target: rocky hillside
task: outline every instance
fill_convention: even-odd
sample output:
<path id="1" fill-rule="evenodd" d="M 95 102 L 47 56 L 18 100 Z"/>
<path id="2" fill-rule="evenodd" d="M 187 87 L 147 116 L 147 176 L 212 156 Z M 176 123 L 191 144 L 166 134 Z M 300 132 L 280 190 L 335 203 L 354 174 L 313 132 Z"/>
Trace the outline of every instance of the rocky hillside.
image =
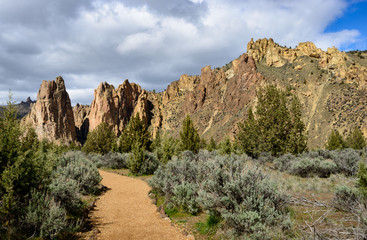
<path id="1" fill-rule="evenodd" d="M 30 111 L 31 105 L 36 102 L 34 100 L 33 102 L 29 96 L 26 101 L 22 101 L 18 104 L 15 104 L 16 107 L 18 112 L 17 114 L 17 118 L 20 119 L 27 115 Z M 3 106 L 0 106 L 0 114 L 1 114 L 3 110 Z"/>
<path id="2" fill-rule="evenodd" d="M 202 68 L 200 76 L 194 76 L 182 75 L 179 80 L 171 83 L 165 91 L 158 93 L 146 91 L 139 86 L 126 80 L 117 88 L 105 82 L 100 84 L 94 94 L 94 99 L 90 106 L 76 105 L 71 113 L 69 106 L 70 101 L 62 89 L 51 87 L 49 83 L 42 83 L 37 101 L 33 108 L 39 108 L 36 115 L 34 110 L 27 118 L 36 126 L 38 135 L 53 136 L 50 140 L 74 141 L 77 137 L 80 142 L 84 142 L 87 134 L 102 122 L 108 123 L 117 135 L 121 133 L 132 115 L 139 113 L 154 134 L 159 130 L 170 131 L 173 135 L 178 136 L 181 123 L 186 114 L 190 114 L 201 134 L 207 140 L 212 137 L 219 141 L 227 137 L 233 138 L 237 128 L 237 123 L 245 119 L 248 108 L 256 106 L 256 94 L 257 90 L 267 84 L 275 84 L 284 89 L 289 89 L 299 96 L 304 108 L 304 118 L 309 134 L 309 144 L 311 148 L 322 147 L 332 128 L 336 128 L 346 135 L 353 126 L 360 126 L 367 137 L 367 126 L 364 120 L 367 114 L 366 104 L 367 78 L 367 62 L 364 58 L 367 54 L 363 52 L 344 53 L 333 47 L 325 51 L 318 49 L 312 42 L 301 43 L 294 49 L 280 46 L 271 39 L 261 39 L 256 41 L 251 40 L 247 46 L 247 52 L 223 67 L 213 69 L 209 66 Z M 51 101 L 49 97 L 57 92 L 59 100 Z M 53 109 L 56 105 L 58 110 L 56 116 Z M 47 95 L 41 89 L 48 89 Z M 67 132 L 61 134 L 60 129 Z"/>

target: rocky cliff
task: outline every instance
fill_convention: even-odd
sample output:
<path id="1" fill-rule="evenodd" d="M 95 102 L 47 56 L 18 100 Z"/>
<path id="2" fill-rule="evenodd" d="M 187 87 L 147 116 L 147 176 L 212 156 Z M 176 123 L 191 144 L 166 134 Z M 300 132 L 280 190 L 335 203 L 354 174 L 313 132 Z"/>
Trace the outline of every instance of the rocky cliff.
<path id="1" fill-rule="evenodd" d="M 258 71 L 270 82 L 275 82 L 278 86 L 291 88 L 294 93 L 298 95 L 302 102 L 304 110 L 303 114 L 309 135 L 309 145 L 311 148 L 316 147 L 322 147 L 326 140 L 332 129 L 337 129 L 346 136 L 354 126 L 359 126 L 367 137 L 367 126 L 364 120 L 367 115 L 366 103 L 366 83 L 367 79 L 366 70 L 367 62 L 361 61 L 364 57 L 358 57 L 350 53 L 341 52 L 334 47 L 323 51 L 319 49 L 311 42 L 301 43 L 294 49 L 283 47 L 277 44 L 271 39 L 260 39 L 255 42 L 252 40 L 248 43 L 247 48 L 248 54 L 255 59 Z"/>
<path id="2" fill-rule="evenodd" d="M 77 136 L 77 140 L 78 139 L 80 143 L 84 144 L 87 138 L 87 136 L 89 132 L 89 122 L 90 106 L 86 105 L 81 105 L 78 103 L 73 108 L 73 112 L 75 123 L 75 128 Z"/>
<path id="3" fill-rule="evenodd" d="M 251 40 L 247 45 L 247 52 L 223 67 L 213 69 L 209 66 L 203 67 L 199 76 L 182 75 L 179 80 L 171 83 L 165 91 L 158 93 L 146 91 L 139 86 L 126 80 L 116 88 L 105 82 L 101 83 L 95 91 L 93 100 L 90 107 L 78 105 L 74 107 L 75 128 L 78 138 L 81 142 L 85 141 L 87 133 L 97 127 L 100 123 L 105 122 L 109 124 L 117 136 L 121 133 L 131 117 L 138 112 L 149 127 L 155 137 L 157 130 L 170 131 L 174 136 L 178 136 L 183 118 L 189 114 L 195 123 L 201 136 L 207 140 L 211 137 L 219 141 L 227 137 L 233 139 L 237 128 L 237 123 L 246 118 L 248 108 L 256 106 L 256 94 L 257 90 L 267 84 L 274 84 L 283 89 L 289 89 L 299 97 L 303 106 L 303 116 L 309 135 L 309 148 L 322 147 L 332 129 L 337 129 L 345 135 L 355 126 L 361 127 L 367 137 L 367 126 L 364 120 L 367 116 L 366 104 L 367 100 L 367 60 L 359 53 L 344 53 L 333 47 L 323 51 L 310 42 L 301 43 L 294 49 L 281 46 L 270 39 L 261 39 L 256 41 Z M 52 92 L 60 90 L 45 91 L 41 89 L 54 89 L 54 83 L 44 82 L 41 86 L 37 103 L 39 114 L 44 120 L 34 120 L 40 133 L 50 132 L 54 139 L 72 139 L 73 133 L 69 126 L 67 135 L 62 135 L 54 129 L 59 129 L 61 125 L 68 126 L 72 125 L 72 120 L 59 121 L 59 117 L 49 117 L 51 110 L 44 105 L 60 106 L 59 115 L 70 116 L 70 110 L 62 107 L 58 101 L 51 104 L 50 95 L 43 92 Z M 26 119 L 36 119 L 35 110 Z M 42 127 L 45 121 L 47 127 Z"/>
<path id="4" fill-rule="evenodd" d="M 141 118 L 148 124 L 149 116 L 147 98 L 147 93 L 145 90 L 141 90 L 140 86 L 134 83 L 130 84 L 128 80 L 125 81 L 115 89 L 115 87 L 105 82 L 101 83 L 95 91 L 94 94 L 94 99 L 91 104 L 89 118 L 89 131 L 91 131 L 97 127 L 100 123 L 105 122 L 112 128 L 116 135 L 120 134 L 130 119 L 131 116 L 139 113 Z"/>
<path id="5" fill-rule="evenodd" d="M 35 128 L 36 132 L 40 139 L 46 139 L 53 142 L 64 144 L 69 144 L 77 140 L 73 112 L 69 96 L 65 88 L 64 80 L 60 77 L 58 77 L 53 81 L 43 81 L 37 95 L 37 101 L 32 106 L 30 112 L 22 121 L 26 124 L 30 124 Z"/>
<path id="6" fill-rule="evenodd" d="M 170 84 L 167 88 L 161 95 L 161 102 L 156 108 L 156 115 L 161 116 L 158 118 L 159 124 L 152 118 L 152 125 L 156 126 L 160 125 L 161 129 L 170 131 L 177 136 L 179 132 L 183 118 L 188 114 L 191 116 L 202 136 L 209 140 L 211 136 L 219 140 L 228 137 L 233 137 L 233 133 L 236 131 L 237 123 L 243 119 L 247 112 L 247 108 L 252 105 L 257 89 L 265 83 L 265 79 L 256 70 L 255 60 L 246 54 L 244 54 L 225 67 L 221 68 L 213 69 L 209 66 L 202 68 L 200 76 L 192 76 L 182 75 L 179 80 Z"/>

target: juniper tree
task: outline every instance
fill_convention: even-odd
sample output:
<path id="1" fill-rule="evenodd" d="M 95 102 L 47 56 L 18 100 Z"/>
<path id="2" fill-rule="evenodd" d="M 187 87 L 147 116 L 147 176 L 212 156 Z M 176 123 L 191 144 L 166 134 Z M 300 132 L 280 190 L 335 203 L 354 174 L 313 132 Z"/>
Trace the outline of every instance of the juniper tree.
<path id="1" fill-rule="evenodd" d="M 326 145 L 325 143 L 325 148 L 329 150 L 333 150 L 342 149 L 346 147 L 346 144 L 343 138 L 337 130 L 332 130 L 331 134 L 329 136 Z"/>
<path id="2" fill-rule="evenodd" d="M 349 135 L 346 140 L 346 143 L 347 147 L 355 149 L 362 149 L 367 146 L 366 145 L 365 139 L 361 130 L 357 127 L 355 127 L 351 133 Z"/>
<path id="3" fill-rule="evenodd" d="M 119 151 L 122 152 L 131 152 L 134 146 L 138 144 L 142 148 L 145 150 L 150 150 L 151 142 L 151 135 L 147 128 L 146 124 L 140 119 L 139 113 L 137 113 L 135 117 L 133 115 L 131 118 L 127 126 L 126 127 L 123 131 L 119 139 Z"/>
<path id="4" fill-rule="evenodd" d="M 208 145 L 207 144 L 207 149 L 208 151 L 212 151 L 216 150 L 217 147 L 216 144 L 215 140 L 214 140 L 212 136 L 211 138 Z"/>
<path id="5" fill-rule="evenodd" d="M 197 129 L 195 128 L 193 123 L 189 115 L 187 115 L 183 122 L 182 130 L 180 133 L 181 146 L 182 150 L 189 150 L 193 152 L 197 153 L 200 148 L 200 138 L 198 134 Z"/>
<path id="6" fill-rule="evenodd" d="M 301 105 L 298 98 L 289 91 L 283 91 L 278 89 L 274 86 L 267 86 L 259 91 L 257 95 L 258 103 L 256 107 L 256 115 L 249 108 L 247 119 L 238 125 L 239 131 L 236 137 L 238 144 L 242 151 L 251 156 L 256 157 L 262 152 L 270 152 L 274 155 L 279 155 L 288 152 L 295 153 L 301 153 L 307 149 L 307 140 L 304 123 L 301 119 Z"/>
<path id="7" fill-rule="evenodd" d="M 83 147 L 82 146 L 82 151 L 88 153 L 92 152 L 96 153 L 105 154 L 111 151 L 115 141 L 115 136 L 111 129 L 107 124 L 107 123 L 102 122 L 104 123 L 99 124 L 95 129 L 88 134 L 87 139 Z"/>

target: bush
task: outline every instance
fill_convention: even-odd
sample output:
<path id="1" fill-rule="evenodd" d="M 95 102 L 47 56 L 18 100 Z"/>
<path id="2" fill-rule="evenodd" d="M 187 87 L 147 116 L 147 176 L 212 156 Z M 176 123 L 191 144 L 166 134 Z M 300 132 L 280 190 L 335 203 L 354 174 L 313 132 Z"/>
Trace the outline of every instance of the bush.
<path id="1" fill-rule="evenodd" d="M 152 174 L 155 172 L 159 165 L 156 154 L 147 152 L 142 149 L 138 143 L 133 149 L 133 152 L 130 154 L 129 159 L 127 164 L 129 169 L 132 174 L 137 175 L 147 175 Z"/>
<path id="2" fill-rule="evenodd" d="M 195 214 L 203 210 L 209 211 L 210 215 L 217 218 L 223 219 L 224 224 L 233 229 L 236 235 L 256 236 L 263 239 L 272 234 L 270 229 L 278 227 L 288 227 L 288 218 L 286 212 L 286 197 L 278 191 L 275 185 L 262 173 L 255 169 L 249 170 L 245 169 L 244 160 L 245 162 L 248 156 L 230 155 L 221 156 L 213 152 L 201 151 L 197 154 L 187 151 L 182 153 L 183 156 L 175 158 L 164 166 L 160 166 L 153 177 L 149 182 L 154 190 L 164 195 L 166 204 L 172 204 L 183 209 L 192 214 Z"/>
<path id="3" fill-rule="evenodd" d="M 81 207 L 82 209 L 82 204 L 80 190 L 79 186 L 76 180 L 74 179 L 67 178 L 64 174 L 53 179 L 48 188 L 50 192 L 51 196 L 53 196 L 56 201 L 61 203 L 64 208 L 70 213 L 74 215 L 78 215 L 80 212 Z"/>
<path id="4" fill-rule="evenodd" d="M 320 164 L 320 160 L 319 159 L 307 158 L 298 158 L 298 159 L 294 161 L 289 170 L 289 173 L 295 175 L 297 175 L 303 177 L 309 177 L 314 175 L 318 168 Z"/>
<path id="5" fill-rule="evenodd" d="M 226 138 L 224 141 L 219 143 L 218 146 L 218 152 L 222 155 L 227 155 L 232 153 L 233 151 L 232 143 L 230 142 L 229 138 Z"/>
<path id="6" fill-rule="evenodd" d="M 64 231 L 67 227 L 67 218 L 65 209 L 61 207 L 59 203 L 54 200 L 50 195 L 36 191 L 32 191 L 31 195 L 32 195 L 28 205 L 25 211 L 26 213 L 24 220 L 22 222 L 24 227 L 24 231 L 40 237 L 54 239 L 60 232 Z"/>
<path id="7" fill-rule="evenodd" d="M 149 183 L 154 190 L 159 192 L 164 195 L 167 203 L 172 202 L 179 206 L 181 205 L 184 209 L 188 210 L 190 213 L 195 214 L 199 211 L 199 208 L 197 200 L 197 191 L 198 186 L 196 181 L 198 176 L 198 166 L 196 163 L 197 158 L 193 153 L 189 151 L 185 151 L 182 155 L 181 159 L 176 158 L 169 162 L 164 166 L 160 166 L 155 173 L 155 174 L 149 181 Z M 196 191 L 193 191 L 194 188 Z"/>
<path id="8" fill-rule="evenodd" d="M 346 143 L 346 144 L 349 148 L 358 149 L 362 149 L 367 146 L 366 145 L 365 139 L 361 130 L 357 127 L 355 127 L 351 132 L 347 138 Z"/>
<path id="9" fill-rule="evenodd" d="M 367 239 L 367 233 L 366 231 L 367 227 L 367 200 L 363 194 L 358 188 L 351 188 L 346 186 L 342 186 L 337 188 L 334 199 L 333 200 L 333 204 L 336 209 L 352 213 L 353 215 L 357 217 L 358 221 L 358 226 L 352 230 L 362 239 Z"/>
<path id="10" fill-rule="evenodd" d="M 357 176 L 357 185 L 359 189 L 359 190 L 364 197 L 367 198 L 367 169 L 365 164 L 361 161 L 359 165 L 359 170 Z"/>
<path id="11" fill-rule="evenodd" d="M 341 186 L 336 189 L 336 191 L 335 196 L 333 202 L 334 207 L 338 209 L 343 211 L 350 212 L 358 208 L 359 203 L 360 199 L 360 193 L 357 188 L 352 188 L 345 186 Z"/>
<path id="12" fill-rule="evenodd" d="M 112 148 L 116 141 L 116 138 L 110 127 L 106 123 L 102 122 L 104 123 L 99 124 L 95 129 L 88 134 L 87 139 L 83 147 L 82 146 L 82 151 L 88 153 L 92 152 L 101 154 L 105 154 L 112 150 Z"/>
<path id="13" fill-rule="evenodd" d="M 59 165 L 55 172 L 55 176 L 65 176 L 66 179 L 72 179 L 76 180 L 81 191 L 81 193 L 87 194 L 88 193 L 94 193 L 97 189 L 98 185 L 102 179 L 95 165 L 86 158 L 84 154 L 80 152 L 73 151 L 67 153 L 59 159 Z"/>
<path id="14" fill-rule="evenodd" d="M 117 153 L 109 152 L 108 154 L 101 156 L 100 157 L 100 167 L 102 167 L 102 166 L 107 168 L 118 169 L 128 168 L 128 164 L 129 156 L 131 156 L 127 153 Z"/>
<path id="15" fill-rule="evenodd" d="M 325 148 L 329 150 L 331 150 L 344 149 L 346 146 L 346 144 L 343 138 L 337 130 L 333 130 L 330 135 L 326 144 L 325 143 Z"/>
<path id="16" fill-rule="evenodd" d="M 351 176 L 356 174 L 358 170 L 358 164 L 361 158 L 360 154 L 361 153 L 357 151 L 352 149 L 343 149 L 345 150 L 337 151 L 333 151 L 331 155 L 332 155 L 332 159 L 335 163 L 337 166 L 337 171 L 343 173 L 347 176 Z"/>
<path id="17" fill-rule="evenodd" d="M 208 151 L 213 151 L 217 149 L 217 146 L 215 141 L 213 137 L 212 136 L 209 142 L 209 143 L 206 148 L 207 148 Z"/>
<path id="18" fill-rule="evenodd" d="M 206 176 L 200 184 L 199 199 L 204 209 L 209 211 L 214 216 L 220 215 L 229 227 L 233 229 L 236 235 L 246 235 L 252 237 L 258 236 L 264 239 L 268 237 L 270 228 L 280 225 L 285 226 L 286 218 L 286 197 L 278 191 L 275 185 L 261 172 L 254 169 L 249 170 L 245 170 L 243 162 L 234 159 L 230 157 L 220 157 L 210 161 L 204 165 L 203 172 Z"/>
<path id="19" fill-rule="evenodd" d="M 274 164 L 275 168 L 281 171 L 285 171 L 289 170 L 292 164 L 293 159 L 294 161 L 295 156 L 289 153 L 288 153 L 279 157 L 274 160 Z"/>
<path id="20" fill-rule="evenodd" d="M 263 152 L 259 155 L 258 159 L 253 159 L 256 160 L 260 163 L 263 164 L 267 162 L 271 162 L 270 163 L 274 161 L 274 157 L 272 156 L 270 152 Z"/>
<path id="21" fill-rule="evenodd" d="M 156 171 L 160 164 L 155 153 L 151 153 L 146 151 L 144 152 L 145 156 L 144 161 L 138 174 L 139 175 L 149 175 L 154 174 L 155 170 Z"/>
<path id="22" fill-rule="evenodd" d="M 293 162 L 293 163 L 289 170 L 289 173 L 295 175 L 303 177 L 311 177 L 317 175 L 317 176 L 325 178 L 330 176 L 331 174 L 336 172 L 337 167 L 335 163 L 330 161 L 326 161 L 318 158 L 300 157 L 301 158 L 296 158 Z"/>
<path id="23" fill-rule="evenodd" d="M 156 144 L 155 151 L 160 162 L 160 163 L 164 165 L 165 164 L 172 159 L 173 156 L 178 154 L 179 152 L 179 143 L 173 138 L 171 136 L 170 138 L 166 132 L 161 139 L 159 143 Z"/>

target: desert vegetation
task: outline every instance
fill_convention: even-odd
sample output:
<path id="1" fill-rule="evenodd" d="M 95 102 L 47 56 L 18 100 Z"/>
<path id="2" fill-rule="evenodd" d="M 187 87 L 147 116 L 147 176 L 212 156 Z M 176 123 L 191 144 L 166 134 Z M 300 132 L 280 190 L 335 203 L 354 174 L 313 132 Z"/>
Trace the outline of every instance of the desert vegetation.
<path id="1" fill-rule="evenodd" d="M 99 189 L 100 176 L 96 167 L 83 153 L 76 151 L 68 151 L 68 147 L 60 147 L 47 142 L 38 140 L 33 127 L 23 127 L 17 119 L 17 110 L 10 96 L 7 106 L 3 111 L 0 121 L 0 178 L 0 239 L 24 239 L 40 237 L 44 239 L 70 238 L 70 234 L 86 227 L 86 215 L 94 195 Z"/>
<path id="2" fill-rule="evenodd" d="M 95 196 L 101 189 L 98 168 L 122 172 L 131 176 L 146 176 L 156 202 L 174 222 L 194 233 L 198 239 L 274 239 L 341 238 L 365 238 L 367 233 L 367 179 L 365 141 L 360 128 L 351 128 L 349 135 L 344 139 L 336 129 L 331 132 L 324 149 L 309 151 L 307 147 L 307 134 L 302 118 L 300 101 L 288 90 L 283 91 L 273 86 L 268 86 L 258 92 L 258 103 L 254 111 L 249 109 L 247 117 L 240 123 L 234 140 L 224 137 L 221 142 L 216 142 L 213 138 L 205 140 L 200 135 L 189 115 L 184 118 L 179 136 L 175 138 L 168 132 L 158 131 L 153 139 L 148 127 L 138 114 L 132 117 L 120 136 L 116 137 L 109 125 L 104 122 L 90 132 L 83 147 L 61 147 L 45 141 L 38 141 L 34 128 L 22 126 L 16 118 L 16 110 L 10 99 L 0 119 L 1 137 L 0 148 L 1 164 L 0 205 L 1 237 L 19 239 L 33 237 L 45 239 L 67 239 L 72 233 L 86 229 L 85 218 Z"/>

